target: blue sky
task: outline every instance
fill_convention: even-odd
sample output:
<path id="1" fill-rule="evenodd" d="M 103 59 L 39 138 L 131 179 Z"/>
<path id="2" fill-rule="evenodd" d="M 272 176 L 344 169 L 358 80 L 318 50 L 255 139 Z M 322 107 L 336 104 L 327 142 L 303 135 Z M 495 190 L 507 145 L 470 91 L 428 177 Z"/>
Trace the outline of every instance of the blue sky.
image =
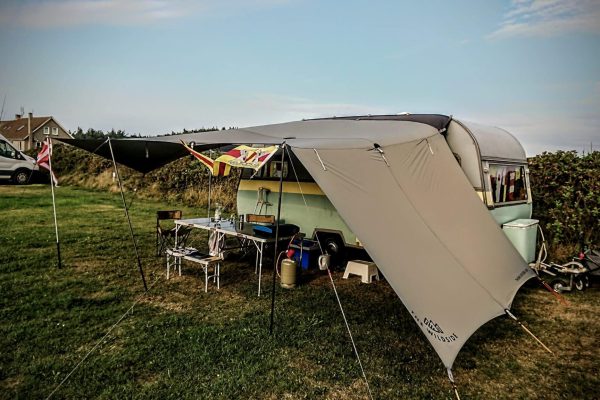
<path id="1" fill-rule="evenodd" d="M 0 97 L 6 96 L 4 119 L 10 118 L 22 108 L 37 115 L 52 115 L 67 128 L 118 129 L 148 135 L 212 126 L 247 126 L 333 115 L 409 112 L 442 113 L 506 128 L 521 140 L 530 156 L 544 150 L 569 149 L 600 149 L 600 0 L 368 1 L 264 0 L 171 0 L 71 0 L 19 1 L 5 0 L 0 3 Z"/>

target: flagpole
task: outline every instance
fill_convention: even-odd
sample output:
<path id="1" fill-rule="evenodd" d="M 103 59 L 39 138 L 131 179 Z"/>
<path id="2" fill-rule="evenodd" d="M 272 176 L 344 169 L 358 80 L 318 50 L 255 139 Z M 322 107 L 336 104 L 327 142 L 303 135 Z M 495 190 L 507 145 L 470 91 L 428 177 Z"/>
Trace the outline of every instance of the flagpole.
<path id="1" fill-rule="evenodd" d="M 277 212 L 276 226 L 275 233 L 275 243 L 273 276 L 272 277 L 271 305 L 270 324 L 269 333 L 273 334 L 274 319 L 275 299 L 276 271 L 277 269 L 278 251 L 279 231 L 280 223 L 280 217 L 282 198 L 283 177 L 284 171 L 285 149 L 285 142 L 283 142 L 281 146 L 282 153 L 281 158 L 281 165 L 279 185 L 279 194 Z"/>
<path id="2" fill-rule="evenodd" d="M 58 266 L 59 270 L 62 267 L 59 237 L 57 221 L 57 217 L 55 200 L 55 196 L 54 187 L 55 183 L 54 174 L 52 168 L 52 160 L 51 162 L 52 156 L 51 157 L 52 149 L 52 142 L 50 136 L 47 139 L 49 149 L 48 150 L 49 160 L 50 178 L 52 198 L 54 219 L 57 252 L 58 262 Z"/>
<path id="3" fill-rule="evenodd" d="M 209 169 L 209 178 L 208 197 L 208 202 L 207 206 L 208 208 L 207 213 L 207 217 L 210 223 L 211 202 L 211 191 L 212 177 L 214 168 L 214 164 L 213 166 L 213 170 Z M 212 150 L 213 149 L 209 150 L 209 157 L 212 158 Z"/>
<path id="4" fill-rule="evenodd" d="M 109 146 L 110 152 L 112 157 L 113 163 L 119 186 L 123 204 L 125 213 L 127 218 L 130 231 L 131 237 L 133 243 L 138 265 L 139 270 L 142 279 L 145 292 L 149 291 L 148 290 L 144 273 L 142 266 L 137 244 L 135 238 L 131 221 L 126 202 L 118 169 L 115 159 L 111 142 L 110 137 L 107 139 Z"/>

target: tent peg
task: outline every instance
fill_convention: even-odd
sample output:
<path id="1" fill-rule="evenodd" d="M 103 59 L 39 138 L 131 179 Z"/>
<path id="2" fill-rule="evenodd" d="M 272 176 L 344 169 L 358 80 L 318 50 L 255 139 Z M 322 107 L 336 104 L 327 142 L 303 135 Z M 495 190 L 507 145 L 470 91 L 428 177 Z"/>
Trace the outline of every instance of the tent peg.
<path id="1" fill-rule="evenodd" d="M 505 309 L 505 313 L 511 318 L 524 330 L 532 337 L 548 352 L 553 355 L 555 354 L 538 338 L 522 323 L 518 319 L 518 318 L 511 313 L 508 309 Z"/>
<path id="2" fill-rule="evenodd" d="M 447 371 L 448 377 L 451 383 L 452 387 L 453 390 L 457 400 L 460 400 L 460 398 L 455 381 L 453 376 L 452 371 L 450 368 L 447 368 Z"/>
<path id="3" fill-rule="evenodd" d="M 571 304 L 566 299 L 553 289 L 542 279 L 537 275 L 537 278 L 540 284 L 546 289 L 555 297 L 557 298 L 559 302 L 563 304 L 564 306 L 568 306 Z M 536 273 L 537 274 L 537 270 Z"/>

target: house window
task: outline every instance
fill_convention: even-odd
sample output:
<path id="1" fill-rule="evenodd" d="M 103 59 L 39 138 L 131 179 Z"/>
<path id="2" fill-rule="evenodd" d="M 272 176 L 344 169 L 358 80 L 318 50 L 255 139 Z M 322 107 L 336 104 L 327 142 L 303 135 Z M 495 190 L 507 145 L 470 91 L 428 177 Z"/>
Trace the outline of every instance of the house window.
<path id="1" fill-rule="evenodd" d="M 50 128 L 48 127 L 44 127 L 44 131 L 42 132 L 46 135 L 49 135 L 50 131 Z"/>
<path id="2" fill-rule="evenodd" d="M 506 203 L 521 202 L 527 201 L 527 191 L 524 166 L 506 165 L 494 165 L 490 164 L 490 178 L 492 197 L 495 205 Z"/>
<path id="3" fill-rule="evenodd" d="M 35 144 L 36 149 L 41 149 L 42 145 L 42 142 L 36 141 L 36 146 Z"/>
<path id="4" fill-rule="evenodd" d="M 57 136 L 58 134 L 58 128 L 56 127 L 52 127 L 52 135 L 53 135 Z"/>

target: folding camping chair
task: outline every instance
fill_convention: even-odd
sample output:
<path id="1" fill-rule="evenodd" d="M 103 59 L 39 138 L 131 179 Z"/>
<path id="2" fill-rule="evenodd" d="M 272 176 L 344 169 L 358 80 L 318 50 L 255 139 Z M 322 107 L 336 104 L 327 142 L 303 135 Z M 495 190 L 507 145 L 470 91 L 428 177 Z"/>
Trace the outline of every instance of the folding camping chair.
<path id="1" fill-rule="evenodd" d="M 170 221 L 177 220 L 182 218 L 182 210 L 163 210 L 161 211 L 157 211 L 156 228 L 156 242 L 157 256 L 160 256 L 167 248 L 174 247 L 175 243 L 176 227 L 168 228 L 168 229 L 161 225 L 161 221 L 172 220 Z M 189 229 L 180 228 L 178 233 L 178 247 L 182 247 L 191 230 Z"/>

